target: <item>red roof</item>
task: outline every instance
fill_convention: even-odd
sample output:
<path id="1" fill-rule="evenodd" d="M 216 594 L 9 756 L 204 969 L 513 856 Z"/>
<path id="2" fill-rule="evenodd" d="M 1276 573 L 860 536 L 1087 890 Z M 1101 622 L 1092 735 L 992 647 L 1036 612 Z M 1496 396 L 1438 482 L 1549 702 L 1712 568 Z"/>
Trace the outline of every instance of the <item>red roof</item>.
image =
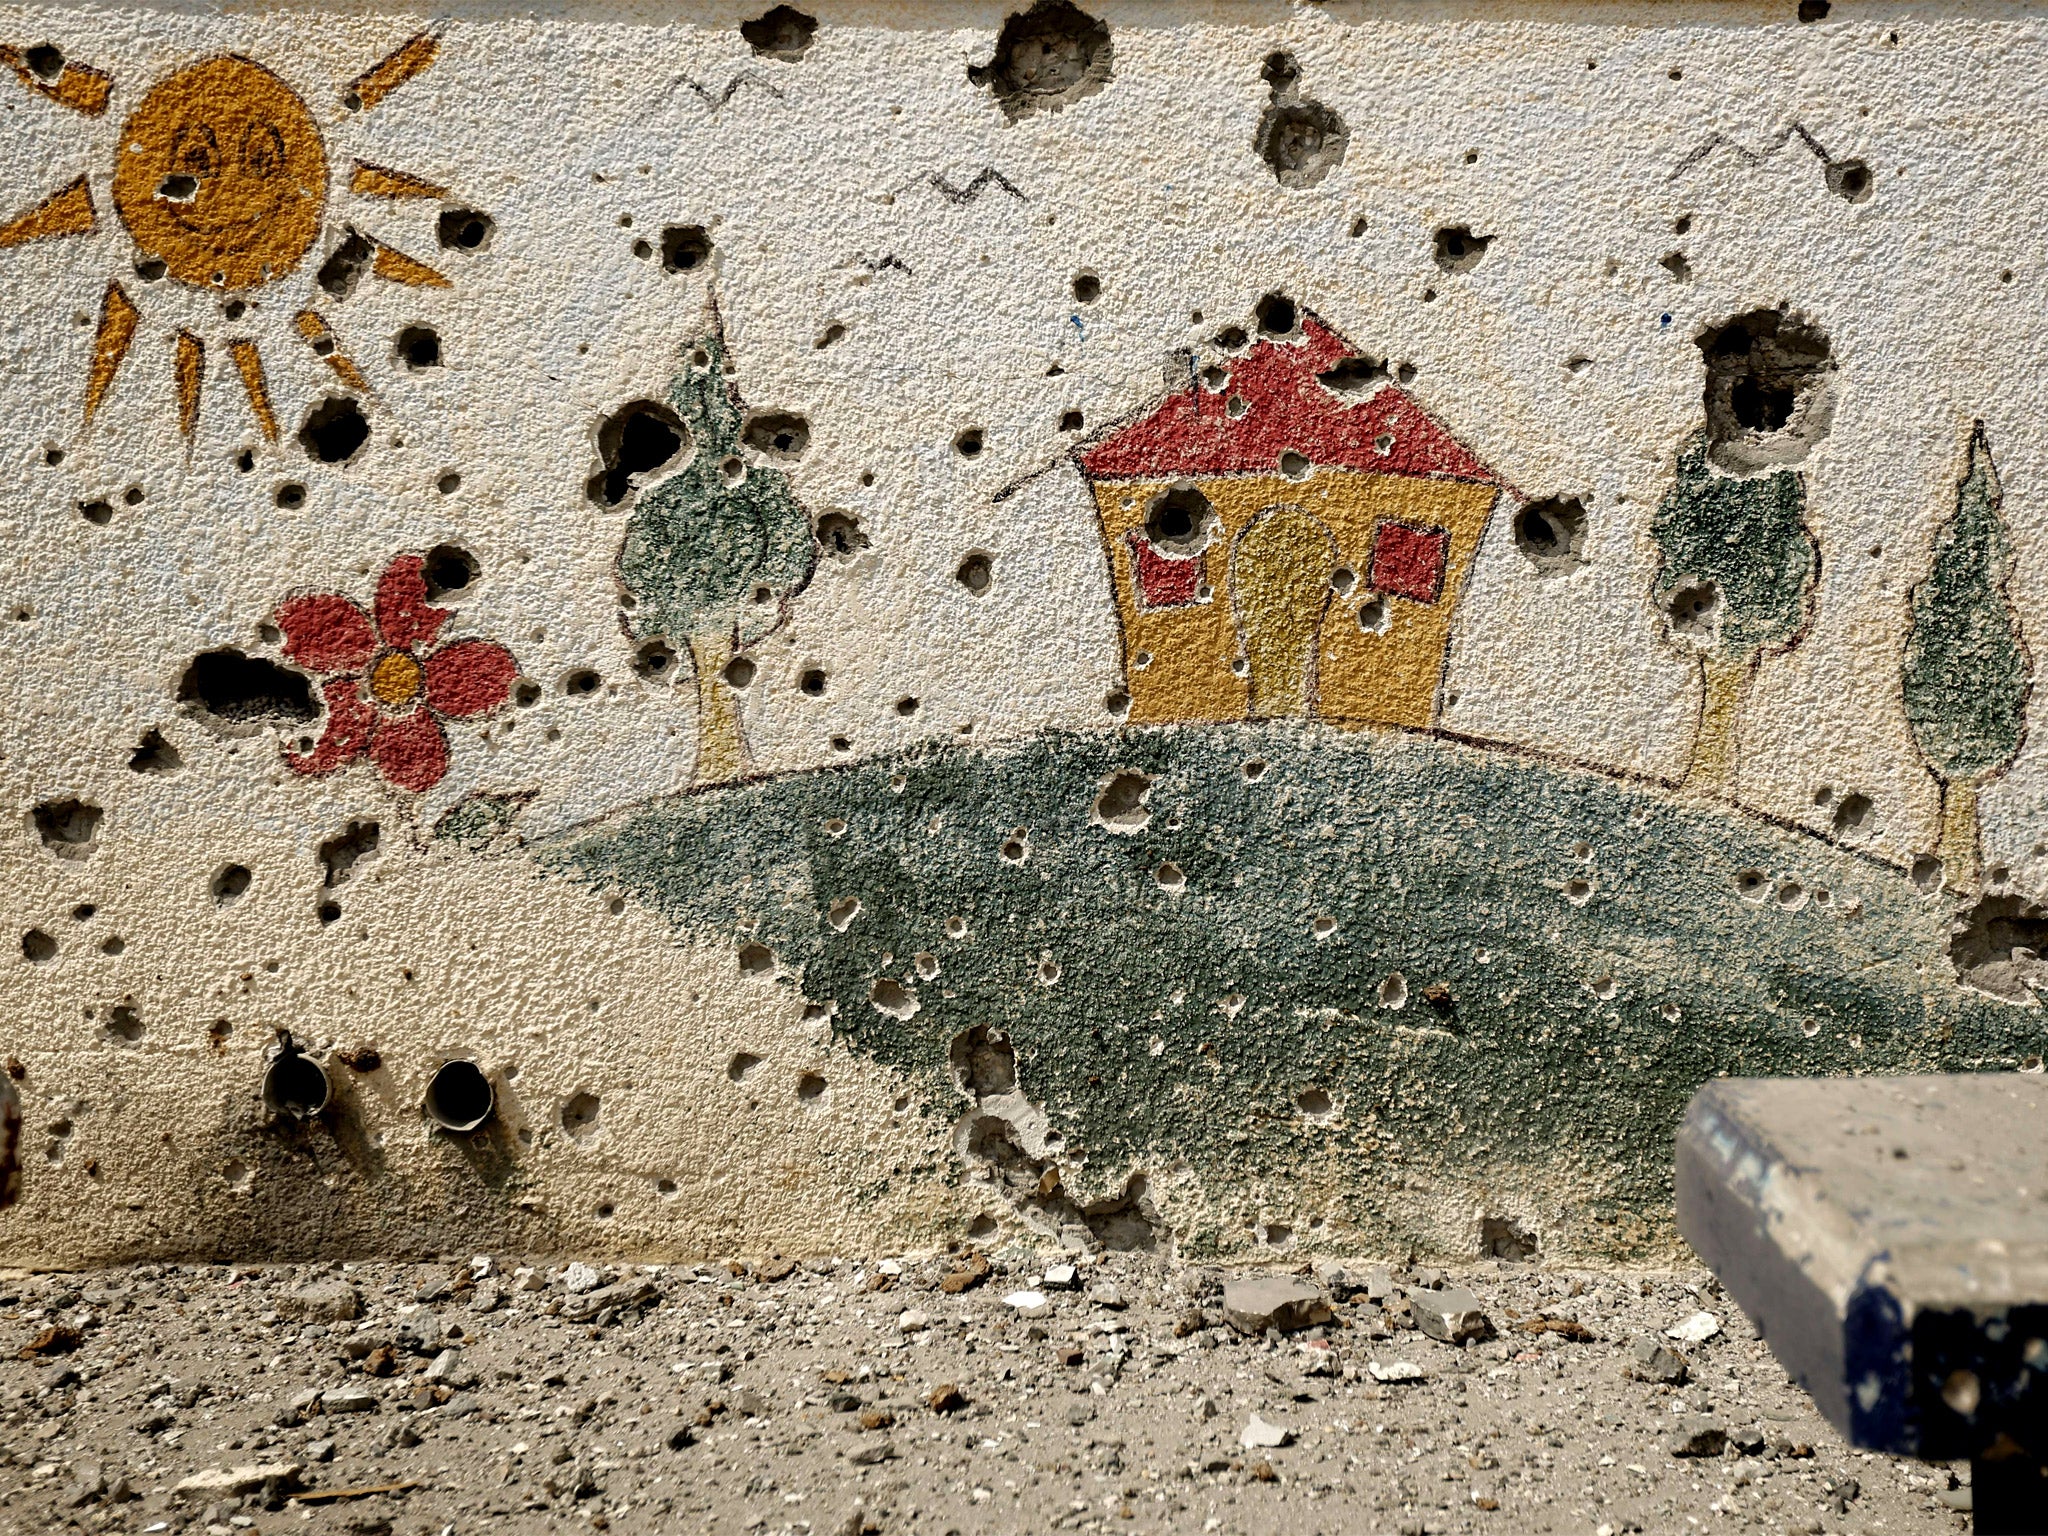
<path id="1" fill-rule="evenodd" d="M 1191 376 L 1190 389 L 1172 394 L 1150 413 L 1118 429 L 1077 455 L 1085 475 L 1095 479 L 1194 477 L 1275 472 L 1283 452 L 1299 452 L 1317 466 L 1495 484 L 1499 479 L 1400 388 L 1387 383 L 1366 397 L 1352 398 L 1323 385 L 1317 376 L 1357 353 L 1343 338 L 1306 310 L 1300 312 L 1298 341 L 1263 340 L 1227 364 L 1229 383 L 1213 392 Z M 1232 398 L 1243 399 L 1247 408 L 1234 419 L 1228 411 Z"/>

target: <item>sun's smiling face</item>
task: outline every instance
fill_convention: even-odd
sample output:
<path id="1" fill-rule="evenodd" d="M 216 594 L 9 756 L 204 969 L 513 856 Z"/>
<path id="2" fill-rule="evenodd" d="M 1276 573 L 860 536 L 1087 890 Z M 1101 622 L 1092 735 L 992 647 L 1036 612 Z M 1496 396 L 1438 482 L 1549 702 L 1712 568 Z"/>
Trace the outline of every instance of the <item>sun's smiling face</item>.
<path id="1" fill-rule="evenodd" d="M 140 250 L 182 283 L 245 292 L 295 269 L 318 239 L 327 196 L 328 166 L 319 129 L 299 96 L 271 71 L 240 57 L 223 57 L 182 69 L 151 88 L 125 124 L 116 163 L 112 195 L 121 218 Z"/>

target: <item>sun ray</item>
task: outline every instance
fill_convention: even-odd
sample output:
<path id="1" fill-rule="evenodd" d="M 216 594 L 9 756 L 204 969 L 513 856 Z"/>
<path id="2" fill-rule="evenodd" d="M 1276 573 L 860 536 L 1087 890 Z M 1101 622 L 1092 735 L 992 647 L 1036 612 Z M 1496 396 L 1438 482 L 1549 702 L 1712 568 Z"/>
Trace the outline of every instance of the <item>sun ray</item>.
<path id="1" fill-rule="evenodd" d="M 0 227 L 0 250 L 40 239 L 65 237 L 89 233 L 95 228 L 96 216 L 87 177 L 81 176 L 66 187 L 48 197 L 33 208 Z"/>
<path id="2" fill-rule="evenodd" d="M 323 357 L 334 372 L 347 386 L 367 395 L 372 393 L 365 377 L 353 362 L 339 348 L 334 334 L 325 319 L 315 311 L 308 309 L 300 312 L 296 318 L 297 328 L 317 355 Z"/>
<path id="3" fill-rule="evenodd" d="M 12 71 L 24 87 L 60 105 L 88 116 L 98 116 L 107 109 L 113 81 L 109 73 L 65 59 L 59 50 L 47 45 L 23 49 L 0 43 L 0 63 Z"/>
<path id="4" fill-rule="evenodd" d="M 140 313 L 117 282 L 110 282 L 104 296 L 84 405 L 84 422 L 88 425 L 113 384 L 135 334 Z"/>
<path id="5" fill-rule="evenodd" d="M 380 279 L 412 287 L 450 287 L 450 281 L 439 272 L 379 241 L 376 245 L 372 271 Z"/>
<path id="6" fill-rule="evenodd" d="M 258 345 L 253 339 L 236 339 L 229 344 L 230 355 L 241 377 L 257 425 L 267 441 L 274 443 L 278 440 L 279 429 L 268 389 Z"/>
<path id="7" fill-rule="evenodd" d="M 176 390 L 181 434 L 190 439 L 196 430 L 204 380 L 204 343 L 199 336 L 188 330 L 181 330 L 177 334 L 174 350 L 174 381 Z"/>
<path id="8" fill-rule="evenodd" d="M 440 48 L 439 38 L 431 32 L 421 32 L 354 80 L 343 90 L 343 106 L 349 110 L 369 111 L 395 89 L 422 73 L 434 63 Z"/>
<path id="9" fill-rule="evenodd" d="M 355 161 L 350 190 L 353 194 L 391 199 L 438 199 L 447 197 L 447 189 L 409 173 L 360 161 Z"/>

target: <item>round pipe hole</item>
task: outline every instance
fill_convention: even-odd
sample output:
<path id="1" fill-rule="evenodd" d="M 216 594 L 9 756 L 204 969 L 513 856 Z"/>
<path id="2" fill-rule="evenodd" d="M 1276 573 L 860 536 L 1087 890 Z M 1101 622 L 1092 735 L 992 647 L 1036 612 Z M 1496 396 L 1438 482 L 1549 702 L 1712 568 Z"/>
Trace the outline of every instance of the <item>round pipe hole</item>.
<path id="1" fill-rule="evenodd" d="M 495 1108 L 494 1090 L 488 1078 L 474 1062 L 464 1059 L 453 1059 L 443 1063 L 429 1083 L 423 1103 L 424 1114 L 437 1126 L 452 1133 L 464 1134 L 475 1131 L 489 1119 Z"/>
<path id="2" fill-rule="evenodd" d="M 326 1108 L 330 1097 L 330 1084 L 326 1072 L 317 1062 L 294 1048 L 287 1046 L 279 1049 L 266 1065 L 261 1086 L 262 1101 L 268 1114 L 304 1121 L 314 1119 Z"/>

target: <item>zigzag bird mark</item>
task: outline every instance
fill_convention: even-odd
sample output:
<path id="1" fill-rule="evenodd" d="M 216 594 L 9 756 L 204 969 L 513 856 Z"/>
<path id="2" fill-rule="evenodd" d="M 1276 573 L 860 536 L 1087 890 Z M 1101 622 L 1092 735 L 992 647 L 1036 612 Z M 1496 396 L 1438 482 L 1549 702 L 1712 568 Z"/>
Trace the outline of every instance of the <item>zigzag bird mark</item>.
<path id="1" fill-rule="evenodd" d="M 1715 151 L 1724 147 L 1733 150 L 1748 166 L 1759 166 L 1782 150 L 1796 135 L 1825 167 L 1832 167 L 1837 162 L 1798 120 L 1793 120 L 1761 151 L 1752 150 L 1728 135 L 1715 129 L 1674 168 L 1667 180 L 1673 181 L 1711 156 Z"/>
<path id="2" fill-rule="evenodd" d="M 963 187 L 955 187 L 939 172 L 931 172 L 926 180 L 952 205 L 961 206 L 974 203 L 992 184 L 1019 201 L 1029 201 L 1028 197 L 999 171 L 992 167 L 985 167 Z"/>
<path id="3" fill-rule="evenodd" d="M 671 98 L 679 86 L 685 86 L 713 111 L 721 109 L 729 103 L 741 86 L 750 84 L 779 101 L 786 100 L 786 93 L 768 81 L 750 72 L 742 72 L 729 79 L 722 92 L 715 94 L 703 84 L 687 75 L 680 75 L 671 82 L 661 99 L 664 104 Z"/>

